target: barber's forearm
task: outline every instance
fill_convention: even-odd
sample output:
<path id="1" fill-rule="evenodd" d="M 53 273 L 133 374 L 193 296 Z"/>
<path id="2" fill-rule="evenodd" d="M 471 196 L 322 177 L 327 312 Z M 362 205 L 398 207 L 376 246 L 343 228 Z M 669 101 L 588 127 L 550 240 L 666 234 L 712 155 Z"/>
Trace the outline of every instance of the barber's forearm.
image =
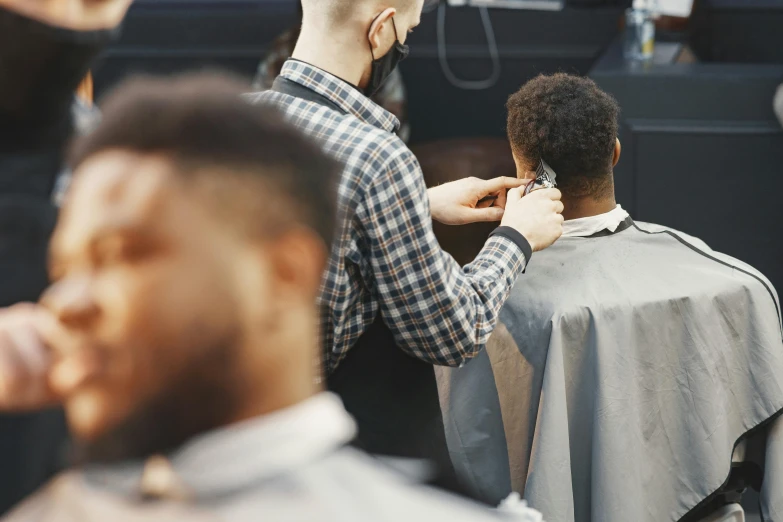
<path id="1" fill-rule="evenodd" d="M 0 7 L 0 133 L 4 138 L 0 146 L 4 151 L 14 151 L 61 146 L 69 136 L 71 107 L 75 90 L 88 71 L 90 64 L 111 38 L 113 31 L 74 31 L 49 26 Z"/>
<path id="2" fill-rule="evenodd" d="M 473 291 L 479 301 L 481 313 L 477 314 L 475 338 L 475 342 L 482 350 L 497 325 L 499 314 L 519 276 L 523 274 L 529 262 L 532 250 L 523 236 L 513 237 L 503 234 L 495 234 L 489 238 L 474 261 L 463 267 L 462 271 L 471 283 Z"/>
<path id="3" fill-rule="evenodd" d="M 438 281 L 437 286 L 414 288 L 381 307 L 387 323 L 395 334 L 398 344 L 414 357 L 434 365 L 458 367 L 481 353 L 497 324 L 500 310 L 504 304 L 517 278 L 525 269 L 527 261 L 522 249 L 511 239 L 501 236 L 491 237 L 474 262 L 462 268 L 449 256 L 441 251 L 436 254 L 438 270 L 426 275 L 420 274 L 419 281 Z M 399 280 L 395 286 L 401 287 Z"/>
<path id="4" fill-rule="evenodd" d="M 497 323 L 499 313 L 517 277 L 525 268 L 527 261 L 524 251 L 515 241 L 504 236 L 491 237 L 476 260 L 464 269 L 449 255 L 441 249 L 432 229 L 430 204 L 422 174 L 412 154 L 405 149 L 390 159 L 389 175 L 377 177 L 364 195 L 362 204 L 357 210 L 356 219 L 363 224 L 360 244 L 364 244 L 373 273 L 372 284 L 380 301 L 382 317 L 394 334 L 398 345 L 415 358 L 440 366 L 459 366 L 480 353 Z"/>

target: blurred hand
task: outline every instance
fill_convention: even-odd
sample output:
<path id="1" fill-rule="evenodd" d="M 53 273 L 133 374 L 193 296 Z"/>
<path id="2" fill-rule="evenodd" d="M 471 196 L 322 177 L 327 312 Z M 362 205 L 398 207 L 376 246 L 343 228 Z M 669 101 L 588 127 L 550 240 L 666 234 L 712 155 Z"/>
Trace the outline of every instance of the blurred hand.
<path id="1" fill-rule="evenodd" d="M 500 226 L 507 226 L 515 229 L 527 239 L 534 251 L 540 251 L 550 246 L 562 235 L 564 219 L 561 214 L 564 208 L 561 200 L 561 192 L 556 189 L 538 189 L 523 197 L 523 188 L 518 188 L 508 191 L 505 213 Z"/>
<path id="2" fill-rule="evenodd" d="M 33 304 L 22 304 L 0 310 L 0 412 L 13 412 L 30 411 L 50 406 L 57 402 L 49 386 L 48 381 L 51 359 L 40 332 L 41 321 L 47 312 Z"/>
<path id="3" fill-rule="evenodd" d="M 531 181 L 508 177 L 501 177 L 490 180 L 482 180 L 474 177 L 470 177 L 441 185 L 428 190 L 430 201 L 432 217 L 436 221 L 450 225 L 459 225 L 480 222 L 494 222 L 503 219 L 507 190 L 525 186 Z M 479 203 L 483 198 L 492 197 L 493 199 L 485 202 Z"/>
<path id="4" fill-rule="evenodd" d="M 133 0 L 0 0 L 0 7 L 7 9 L 51 25 L 73 30 L 84 31 L 115 28 L 120 24 Z"/>

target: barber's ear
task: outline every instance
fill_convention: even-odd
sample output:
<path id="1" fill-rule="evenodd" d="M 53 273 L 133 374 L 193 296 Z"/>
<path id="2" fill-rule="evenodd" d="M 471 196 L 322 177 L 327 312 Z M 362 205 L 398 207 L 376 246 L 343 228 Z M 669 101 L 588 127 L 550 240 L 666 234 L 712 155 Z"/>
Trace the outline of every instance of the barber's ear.
<path id="1" fill-rule="evenodd" d="M 391 7 L 386 9 L 378 15 L 372 23 L 369 30 L 368 37 L 374 58 L 376 59 L 386 54 L 397 37 L 385 33 L 394 31 L 391 20 L 397 13 L 396 9 Z M 393 43 L 387 46 L 383 42 L 390 41 Z"/>
<path id="2" fill-rule="evenodd" d="M 618 139 L 617 137 L 614 151 L 613 162 L 613 167 L 615 167 L 618 163 L 621 155 L 622 147 L 619 138 Z"/>

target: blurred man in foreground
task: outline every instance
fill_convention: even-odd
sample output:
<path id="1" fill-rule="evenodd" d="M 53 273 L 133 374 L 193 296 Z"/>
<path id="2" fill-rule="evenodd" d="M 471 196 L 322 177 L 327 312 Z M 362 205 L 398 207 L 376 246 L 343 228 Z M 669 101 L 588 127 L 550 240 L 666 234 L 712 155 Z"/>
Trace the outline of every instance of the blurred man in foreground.
<path id="1" fill-rule="evenodd" d="M 30 409 L 63 402 L 75 439 L 74 455 L 83 470 L 62 476 L 10 515 L 9 521 L 203 520 L 348 521 L 401 520 L 498 521 L 502 516 L 430 491 L 419 491 L 363 454 L 347 448 L 356 428 L 337 398 L 320 390 L 316 296 L 332 239 L 338 167 L 265 108 L 249 107 L 238 98 L 243 87 L 204 76 L 164 81 L 140 80 L 126 85 L 106 102 L 103 122 L 93 134 L 77 143 L 73 160 L 75 177 L 52 242 L 50 270 L 53 282 L 38 306 L 28 305 L 5 311 L 0 319 L 0 403 L 5 410 Z"/>
<path id="2" fill-rule="evenodd" d="M 520 492 L 550 522 L 656 522 L 681 520 L 687 513 L 692 521 L 726 508 L 731 521 L 739 505 L 729 506 L 748 484 L 761 485 L 764 520 L 778 520 L 783 514 L 783 429 L 775 420 L 783 410 L 783 346 L 778 296 L 768 280 L 750 266 L 712 250 L 700 240 L 662 226 L 635 222 L 615 201 L 613 168 L 620 159 L 617 102 L 588 79 L 561 74 L 533 79 L 509 99 L 508 136 L 521 176 L 543 159 L 555 170 L 565 209 L 564 238 L 539 256 L 513 289 L 485 355 L 441 377 L 447 432 L 456 467 L 490 497 L 502 498 L 512 490 Z M 744 451 L 733 452 L 738 442 L 747 440 Z"/>

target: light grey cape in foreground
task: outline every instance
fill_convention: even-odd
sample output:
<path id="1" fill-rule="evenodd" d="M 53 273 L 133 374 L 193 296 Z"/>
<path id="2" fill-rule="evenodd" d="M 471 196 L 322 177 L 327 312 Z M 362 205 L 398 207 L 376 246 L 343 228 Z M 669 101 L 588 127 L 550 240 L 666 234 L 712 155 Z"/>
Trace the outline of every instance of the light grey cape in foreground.
<path id="1" fill-rule="evenodd" d="M 513 487 L 549 522 L 675 522 L 723 485 L 728 476 L 734 444 L 756 426 L 769 430 L 763 507 L 766 521 L 783 521 L 783 428 L 770 421 L 783 407 L 783 345 L 777 295 L 769 282 L 754 269 L 730 257 L 713 252 L 700 241 L 678 233 L 682 241 L 666 233 L 646 234 L 638 229 L 660 233 L 665 228 L 641 223 L 637 227 L 606 237 L 562 239 L 551 248 L 536 255 L 527 272 L 516 284 L 487 350 L 460 370 L 439 369 L 439 383 L 450 450 L 458 471 L 485 495 L 503 498 Z M 695 246 L 714 259 L 699 254 L 686 245 Z"/>
<path id="2" fill-rule="evenodd" d="M 356 426 L 336 396 L 322 393 L 294 406 L 199 435 L 164 459 L 114 464 L 61 475 L 5 518 L 3 522 L 541 522 L 541 515 L 518 505 L 501 513 L 421 486 L 386 465 L 345 445 L 356 435 Z"/>

